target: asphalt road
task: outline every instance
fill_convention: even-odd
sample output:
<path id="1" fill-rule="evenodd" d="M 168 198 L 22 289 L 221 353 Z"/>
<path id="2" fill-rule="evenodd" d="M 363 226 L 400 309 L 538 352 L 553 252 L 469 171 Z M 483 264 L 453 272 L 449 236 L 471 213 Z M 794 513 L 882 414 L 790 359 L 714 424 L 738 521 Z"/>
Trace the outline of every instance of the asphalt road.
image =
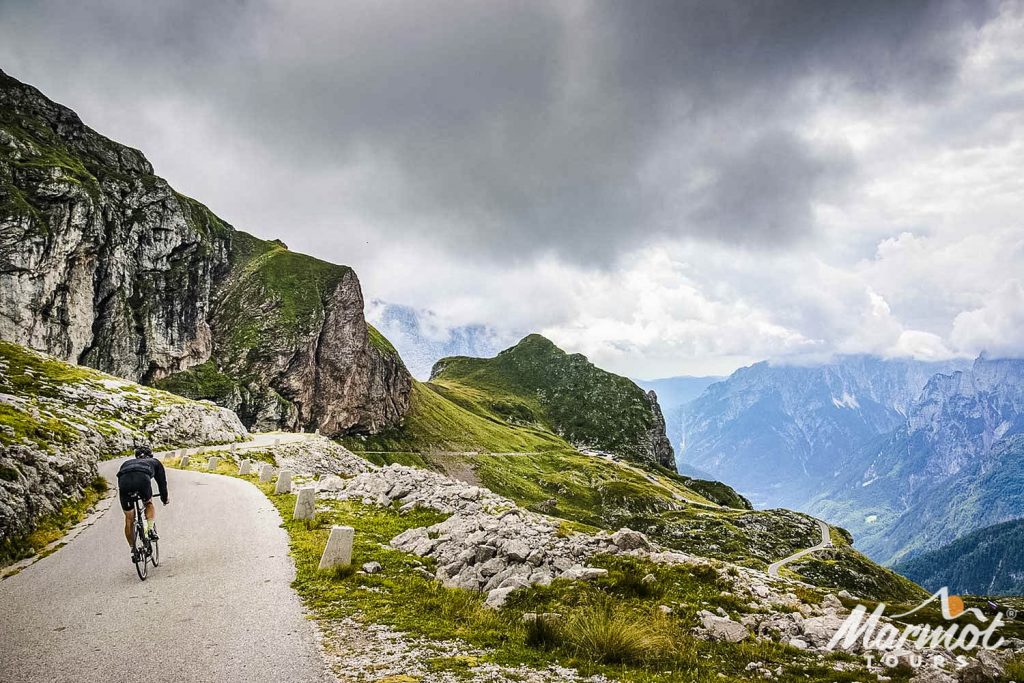
<path id="1" fill-rule="evenodd" d="M 246 482 L 228 477 L 168 469 L 170 506 L 157 504 L 157 525 L 161 538 L 161 564 L 144 583 L 138 579 L 123 532 L 123 517 L 116 500 L 98 519 L 61 550 L 0 583 L 0 681 L 105 681 L 193 681 L 300 682 L 329 680 L 316 647 L 315 632 L 290 584 L 295 575 L 278 513 L 262 493 Z M 101 474 L 113 479 L 119 460 L 100 463 Z"/>
<path id="2" fill-rule="evenodd" d="M 797 560 L 813 552 L 832 546 L 828 525 L 820 520 L 815 520 L 819 527 L 821 534 L 821 540 L 817 545 L 800 551 L 792 555 L 774 563 L 769 566 L 768 572 L 769 576 L 778 577 L 780 568 L 784 565 Z"/>

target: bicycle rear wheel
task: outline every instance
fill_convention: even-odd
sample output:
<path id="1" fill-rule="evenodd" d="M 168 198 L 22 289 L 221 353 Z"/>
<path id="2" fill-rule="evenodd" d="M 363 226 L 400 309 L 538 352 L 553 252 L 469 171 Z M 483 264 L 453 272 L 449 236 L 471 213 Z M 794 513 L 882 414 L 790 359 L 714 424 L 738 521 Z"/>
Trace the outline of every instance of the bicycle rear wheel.
<path id="1" fill-rule="evenodd" d="M 135 565 L 139 578 L 144 581 L 148 575 L 148 559 L 145 544 L 143 537 L 144 531 L 141 525 L 136 524 L 135 533 L 134 545 L 136 561 L 135 559 Z"/>

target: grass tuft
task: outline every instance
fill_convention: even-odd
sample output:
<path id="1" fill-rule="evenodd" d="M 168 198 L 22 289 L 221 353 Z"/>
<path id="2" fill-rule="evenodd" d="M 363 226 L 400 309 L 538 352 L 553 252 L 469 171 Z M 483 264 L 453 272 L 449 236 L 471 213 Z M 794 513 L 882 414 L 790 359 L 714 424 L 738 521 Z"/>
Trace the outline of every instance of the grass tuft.
<path id="1" fill-rule="evenodd" d="M 347 565 L 339 565 L 322 571 L 324 571 L 336 580 L 345 580 L 356 574 L 356 568 L 354 564 L 351 563 Z"/>
<path id="2" fill-rule="evenodd" d="M 641 664 L 662 657 L 671 645 L 671 640 L 660 629 L 652 628 L 651 622 L 643 619 L 638 615 L 611 604 L 602 604 L 581 610 L 572 615 L 566 626 L 566 637 L 582 655 L 602 664 Z"/>
<path id="3" fill-rule="evenodd" d="M 549 650 L 565 642 L 562 625 L 560 619 L 538 613 L 535 618 L 525 622 L 525 642 L 527 646 L 538 649 Z"/>

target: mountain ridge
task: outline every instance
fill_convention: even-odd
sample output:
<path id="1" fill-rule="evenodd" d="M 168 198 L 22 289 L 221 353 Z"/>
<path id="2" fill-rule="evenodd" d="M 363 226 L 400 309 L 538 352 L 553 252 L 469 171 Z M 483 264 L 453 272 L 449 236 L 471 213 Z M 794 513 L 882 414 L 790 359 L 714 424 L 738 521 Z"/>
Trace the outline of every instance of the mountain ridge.
<path id="1" fill-rule="evenodd" d="M 836 465 L 864 443 L 899 427 L 915 398 L 935 373 L 965 365 L 958 361 L 934 363 L 859 355 L 839 357 L 826 364 L 815 366 L 772 365 L 764 361 L 735 371 L 729 378 L 713 384 L 685 408 L 683 419 L 685 448 L 680 461 L 730 483 L 752 498 L 757 505 L 800 507 L 814 497 L 800 492 L 820 490 L 833 476 Z"/>
<path id="2" fill-rule="evenodd" d="M 373 432 L 401 421 L 408 408 L 411 379 L 394 349 L 364 321 L 360 285 L 352 269 L 291 252 L 279 241 L 266 241 L 234 229 L 199 202 L 178 193 L 156 174 L 141 152 L 118 144 L 87 127 L 73 111 L 49 100 L 36 89 L 0 72 L 0 337 L 135 381 L 160 383 L 199 398 L 211 398 L 232 409 L 253 429 L 319 428 L 327 434 Z M 206 380 L 216 382 L 212 396 Z"/>
<path id="3" fill-rule="evenodd" d="M 636 461 L 675 469 L 674 455 L 665 433 L 665 422 L 655 394 L 646 392 L 629 379 L 597 368 L 581 354 L 568 354 L 542 335 L 532 334 L 490 359 L 454 357 L 439 360 L 432 369 L 430 380 L 451 382 L 491 391 L 505 397 L 505 404 L 497 407 L 507 413 L 511 420 L 546 422 L 561 436 L 574 446 L 612 452 Z"/>

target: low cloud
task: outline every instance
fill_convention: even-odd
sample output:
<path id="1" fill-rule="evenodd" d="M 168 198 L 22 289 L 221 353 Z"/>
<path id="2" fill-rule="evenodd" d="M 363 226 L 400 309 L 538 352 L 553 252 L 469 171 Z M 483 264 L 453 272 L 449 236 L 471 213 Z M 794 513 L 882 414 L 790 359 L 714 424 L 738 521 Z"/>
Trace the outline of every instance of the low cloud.
<path id="1" fill-rule="evenodd" d="M 640 3 L 474 2 L 463 0 L 334 3 L 243 0 L 237 3 L 17 0 L 0 4 L 0 66 L 77 111 L 100 132 L 143 150 L 177 189 L 197 197 L 235 226 L 358 269 L 368 298 L 433 310 L 435 327 L 481 324 L 508 336 L 537 329 L 621 372 L 637 375 L 720 373 L 763 358 L 816 358 L 843 351 L 936 357 L 977 352 L 1020 353 L 1021 330 L 1012 313 L 1024 250 L 1024 135 L 1023 61 L 1024 5 L 1018 1 L 943 0 L 936 2 L 656 1 Z"/>

